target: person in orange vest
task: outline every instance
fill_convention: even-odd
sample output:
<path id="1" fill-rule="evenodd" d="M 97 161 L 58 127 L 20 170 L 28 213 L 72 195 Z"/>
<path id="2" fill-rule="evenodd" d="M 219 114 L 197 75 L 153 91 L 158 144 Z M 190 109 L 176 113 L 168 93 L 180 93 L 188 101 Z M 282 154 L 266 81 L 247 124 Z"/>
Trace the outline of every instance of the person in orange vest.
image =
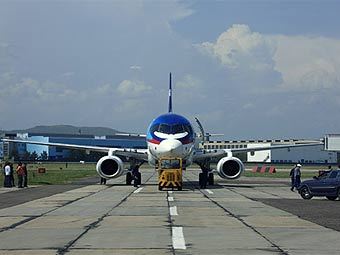
<path id="1" fill-rule="evenodd" d="M 22 168 L 22 164 L 20 161 L 16 169 L 16 171 L 18 178 L 18 188 L 23 188 L 23 182 L 24 176 L 25 174 L 23 166 Z"/>

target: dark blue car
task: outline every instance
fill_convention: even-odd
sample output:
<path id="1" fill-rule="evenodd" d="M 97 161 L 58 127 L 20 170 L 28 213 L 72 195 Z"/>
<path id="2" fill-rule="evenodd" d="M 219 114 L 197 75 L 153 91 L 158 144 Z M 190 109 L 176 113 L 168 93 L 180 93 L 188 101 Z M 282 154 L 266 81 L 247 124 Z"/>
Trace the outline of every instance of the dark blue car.
<path id="1" fill-rule="evenodd" d="M 340 195 L 340 170 L 333 170 L 328 172 L 324 172 L 321 176 L 315 177 L 311 180 L 307 180 L 302 182 L 298 189 L 298 190 L 300 194 L 303 199 L 310 199 L 314 196 L 326 196 L 327 199 L 332 200 L 336 200 Z"/>

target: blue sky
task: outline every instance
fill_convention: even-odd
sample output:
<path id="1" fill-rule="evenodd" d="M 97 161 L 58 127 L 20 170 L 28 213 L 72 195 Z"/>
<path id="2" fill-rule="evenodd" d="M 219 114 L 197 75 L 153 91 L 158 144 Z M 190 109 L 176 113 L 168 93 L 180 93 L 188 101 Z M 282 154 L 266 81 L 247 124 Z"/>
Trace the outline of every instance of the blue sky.
<path id="1" fill-rule="evenodd" d="M 0 1 L 0 129 L 28 128 L 37 125 L 68 124 L 82 126 L 105 126 L 124 131 L 144 133 L 152 119 L 166 111 L 167 99 L 168 73 L 172 71 L 174 80 L 174 111 L 192 120 L 197 115 L 207 130 L 214 133 L 224 133 L 226 139 L 258 138 L 318 138 L 327 133 L 340 133 L 340 125 L 337 116 L 340 105 L 340 43 L 339 17 L 340 5 L 337 1 L 134 1 Z"/>

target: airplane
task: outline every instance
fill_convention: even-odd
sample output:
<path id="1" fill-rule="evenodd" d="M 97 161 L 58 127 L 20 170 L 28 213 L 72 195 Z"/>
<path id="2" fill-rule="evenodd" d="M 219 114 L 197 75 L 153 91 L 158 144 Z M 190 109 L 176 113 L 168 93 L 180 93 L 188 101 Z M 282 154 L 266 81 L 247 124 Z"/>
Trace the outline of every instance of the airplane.
<path id="1" fill-rule="evenodd" d="M 99 176 L 108 179 L 116 178 L 126 174 L 126 184 L 130 184 L 133 178 L 137 179 L 138 184 L 141 185 L 141 175 L 139 168 L 143 163 L 147 162 L 152 166 L 156 166 L 159 160 L 164 157 L 176 157 L 182 158 L 184 169 L 194 163 L 198 165 L 202 171 L 199 176 L 199 182 L 204 175 L 208 175 L 208 185 L 214 185 L 214 172 L 224 179 L 236 179 L 240 177 L 245 169 L 243 162 L 238 158 L 233 156 L 233 152 L 246 152 L 268 150 L 307 146 L 314 146 L 322 144 L 324 142 L 313 142 L 297 144 L 291 144 L 268 146 L 264 146 L 253 148 L 213 149 L 199 149 L 199 143 L 204 141 L 211 135 L 204 133 L 204 130 L 199 120 L 195 118 L 200 130 L 199 134 L 195 133 L 192 125 L 188 119 L 178 114 L 173 113 L 172 102 L 172 77 L 170 72 L 169 79 L 168 112 L 159 116 L 152 121 L 147 130 L 146 137 L 147 149 L 138 149 L 116 148 L 70 144 L 42 142 L 24 140 L 2 139 L 2 141 L 7 142 L 23 143 L 50 146 L 62 147 L 72 149 L 77 149 L 84 150 L 88 152 L 92 151 L 108 153 L 107 155 L 100 158 L 96 165 L 96 170 Z M 212 159 L 217 157 L 222 159 L 217 162 L 216 170 L 211 168 L 210 164 Z M 123 157 L 129 159 L 130 167 L 125 170 L 125 164 L 122 159 Z"/>

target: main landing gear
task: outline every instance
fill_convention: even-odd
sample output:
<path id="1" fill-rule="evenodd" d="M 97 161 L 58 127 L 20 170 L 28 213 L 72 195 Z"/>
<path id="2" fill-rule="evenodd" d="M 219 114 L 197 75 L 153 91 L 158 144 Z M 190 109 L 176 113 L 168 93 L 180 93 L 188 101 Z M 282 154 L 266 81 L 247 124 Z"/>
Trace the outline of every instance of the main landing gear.
<path id="1" fill-rule="evenodd" d="M 126 175 L 126 184 L 129 185 L 131 185 L 133 181 L 136 188 L 138 185 L 141 185 L 141 173 L 139 172 L 139 168 L 143 163 L 143 162 L 141 163 L 136 163 L 132 165 L 131 164 L 130 170 Z"/>
<path id="2" fill-rule="evenodd" d="M 199 173 L 199 185 L 201 189 L 205 189 L 207 185 L 214 185 L 214 175 L 211 171 L 210 167 L 210 163 L 208 162 L 204 162 L 199 164 L 200 168 L 201 166 L 202 173 Z"/>
<path id="3" fill-rule="evenodd" d="M 132 182 L 134 182 L 134 186 L 142 185 L 141 184 L 141 174 L 139 171 L 134 173 L 132 172 L 128 172 L 126 175 L 126 184 L 131 186 Z"/>

